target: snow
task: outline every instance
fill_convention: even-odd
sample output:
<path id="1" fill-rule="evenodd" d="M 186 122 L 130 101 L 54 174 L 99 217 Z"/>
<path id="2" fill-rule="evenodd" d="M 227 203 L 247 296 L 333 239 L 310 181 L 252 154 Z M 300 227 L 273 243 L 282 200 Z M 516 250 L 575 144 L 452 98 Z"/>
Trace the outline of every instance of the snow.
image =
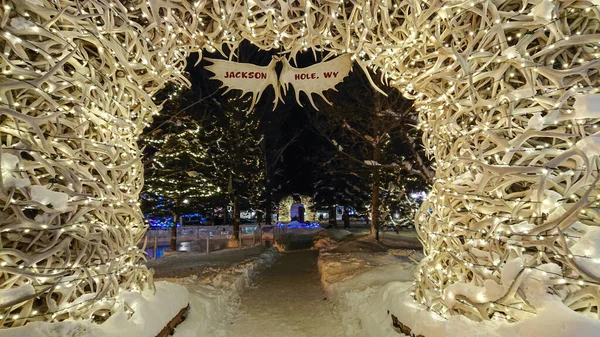
<path id="1" fill-rule="evenodd" d="M 596 257 L 600 256 L 600 229 L 592 226 L 580 239 L 577 243 L 570 248 L 571 254 L 579 256 L 574 258 L 576 263 L 581 267 L 582 267 L 589 273 L 596 277 L 600 277 L 600 260 L 596 258 L 588 258 L 591 257 Z"/>
<path id="2" fill-rule="evenodd" d="M 156 292 L 152 290 L 145 290 L 141 292 L 123 291 L 117 295 L 119 302 L 117 311 L 105 322 L 101 324 L 94 323 L 90 320 L 68 321 L 54 323 L 40 322 L 31 322 L 22 327 L 0 330 L 0 337 L 44 336 L 53 337 L 111 337 L 116 336 L 139 337 L 155 337 L 180 310 L 190 305 L 187 319 L 176 328 L 175 337 L 214 337 L 223 336 L 224 318 L 236 313 L 239 294 L 250 284 L 250 280 L 260 271 L 271 265 L 280 256 L 275 248 L 267 250 L 260 247 L 245 249 L 233 249 L 207 254 L 193 254 L 189 253 L 175 254 L 156 261 L 166 261 L 167 263 L 156 263 L 152 265 L 157 269 L 157 273 L 185 277 L 168 279 L 173 282 L 161 280 L 155 282 Z M 30 285 L 0 292 L 0 305 L 12 299 L 33 294 L 34 289 Z M 134 313 L 128 318 L 127 308 L 133 309 Z"/>
<path id="3" fill-rule="evenodd" d="M 13 328 L 0 330 L 0 337 L 44 336 L 53 337 L 106 337 L 117 336 L 140 337 L 155 337 L 179 311 L 188 305 L 188 293 L 187 289 L 179 285 L 167 282 L 155 282 L 156 291 L 146 290 L 138 292 L 123 291 L 117 295 L 120 302 L 120 307 L 107 321 L 101 324 L 95 324 L 91 320 L 67 321 L 55 323 L 41 322 L 32 322 L 22 327 Z M 134 313 L 129 318 L 126 312 L 126 305 L 133 309 Z"/>
<path id="4" fill-rule="evenodd" d="M 565 337 L 569 336 L 586 337 L 598 336 L 600 329 L 600 322 L 573 311 L 556 299 L 548 302 L 533 318 L 514 323 L 497 320 L 478 322 L 471 321 L 462 316 L 451 316 L 446 320 L 426 310 L 414 302 L 410 296 L 411 284 L 407 282 L 392 282 L 378 290 L 377 293 L 387 297 L 380 304 L 385 310 L 390 310 L 402 323 L 410 327 L 415 335 L 422 334 L 428 337 L 460 337 L 464 336 L 475 337 L 529 337 L 533 336 L 556 337 Z M 393 336 L 381 334 L 381 337 Z"/>
<path id="5" fill-rule="evenodd" d="M 302 249 L 307 249 L 313 247 L 315 241 L 319 238 L 327 235 L 325 230 L 318 228 L 296 228 L 287 231 L 275 240 L 275 245 L 280 251 L 284 251 Z"/>
<path id="6" fill-rule="evenodd" d="M 529 119 L 528 124 L 528 128 L 531 129 L 538 130 L 542 130 L 544 126 L 545 120 L 541 115 L 541 113 L 534 113 L 532 117 Z"/>
<path id="7" fill-rule="evenodd" d="M 531 12 L 535 19 L 541 22 L 547 23 L 551 21 L 552 19 L 552 11 L 554 10 L 555 6 L 550 0 L 542 0 L 542 1 L 531 9 Z"/>
<path id="8" fill-rule="evenodd" d="M 295 250 L 302 249 L 320 249 L 335 247 L 339 242 L 344 240 L 349 237 L 353 236 L 353 233 L 347 230 L 339 229 L 323 229 L 319 227 L 313 228 L 298 228 L 290 229 L 282 235 L 276 239 L 275 246 L 281 251 Z"/>
<path id="9" fill-rule="evenodd" d="M 553 272 L 561 271 L 557 264 L 545 264 L 534 270 L 527 270 L 521 288 L 528 302 L 536 308 L 537 314 L 527 319 L 514 323 L 498 319 L 480 322 L 472 321 L 462 315 L 450 316 L 446 319 L 428 310 L 412 299 L 414 263 L 403 257 L 417 254 L 401 250 L 389 250 L 383 253 L 371 248 L 371 251 L 358 252 L 350 250 L 343 254 L 321 253 L 319 261 L 322 283 L 334 302 L 346 329 L 346 337 L 394 337 L 403 336 L 393 327 L 391 315 L 397 317 L 399 321 L 411 329 L 411 334 L 429 337 L 529 337 L 533 336 L 556 337 L 576 336 L 581 337 L 597 337 L 600 330 L 600 321 L 576 312 L 564 305 L 559 298 L 549 292 L 547 286 Z M 483 287 L 476 287 L 466 283 L 451 286 L 455 292 L 474 298 L 481 293 L 490 298 L 498 296 L 506 291 L 504 285 L 512 281 L 523 268 L 521 259 L 516 259 L 505 267 L 501 276 L 501 284 L 487 284 Z M 342 247 L 347 244 L 341 244 L 336 251 L 346 251 Z M 586 245 L 586 249 L 592 249 L 592 243 Z"/>
<path id="10" fill-rule="evenodd" d="M 329 293 L 339 315 L 345 328 L 345 336 L 352 337 L 363 337 L 372 336 L 383 337 L 392 336 L 397 337 L 402 336 L 393 329 L 391 318 L 381 304 L 384 300 L 383 294 L 377 292 L 390 282 L 405 281 L 412 281 L 415 264 L 409 261 L 408 257 L 419 253 L 413 250 L 393 249 L 386 250 L 382 245 L 367 241 L 352 241 L 341 245 L 335 249 L 328 252 L 321 252 L 319 259 L 319 269 L 321 273 L 321 281 L 325 289 Z"/>
<path id="11" fill-rule="evenodd" d="M 507 262 L 501 273 L 501 284 L 496 283 L 494 280 L 488 279 L 484 281 L 483 286 L 478 286 L 471 283 L 457 282 L 446 287 L 443 295 L 444 299 L 449 307 L 454 307 L 456 296 L 463 296 L 474 302 L 479 302 L 496 301 L 505 295 L 508 291 L 510 286 L 518 274 L 523 268 L 523 261 L 519 258 L 515 258 Z"/>
<path id="12" fill-rule="evenodd" d="M 600 156 L 600 135 L 591 135 L 580 140 L 576 143 L 576 147 L 580 149 L 589 157 L 596 156 Z"/>
<path id="13" fill-rule="evenodd" d="M 181 279 L 173 280 L 187 287 L 190 294 L 190 310 L 186 320 L 176 328 L 174 337 L 220 337 L 231 336 L 225 334 L 225 321 L 235 316 L 239 307 L 239 296 L 250 284 L 251 280 L 261 271 L 270 266 L 280 257 L 276 249 L 272 248 L 265 251 L 257 257 L 220 269 L 210 269 L 215 273 L 203 274 L 201 278 L 196 274 Z M 235 250 L 228 250 L 230 254 Z"/>
<path id="14" fill-rule="evenodd" d="M 12 154 L 8 153 L 3 153 L 0 161 L 1 169 L 2 181 L 5 187 L 10 188 L 10 187 L 19 188 L 25 187 L 30 185 L 29 179 L 21 178 L 15 176 L 14 171 L 18 169 L 19 159 L 18 157 Z"/>
<path id="15" fill-rule="evenodd" d="M 571 119 L 577 119 L 600 118 L 600 94 L 579 94 L 575 96 L 575 102 L 573 106 L 575 112 L 561 117 Z"/>
<path id="16" fill-rule="evenodd" d="M 250 262 L 255 259 L 260 259 L 265 250 L 263 246 L 255 246 L 255 247 L 240 249 L 225 249 L 209 253 L 191 252 L 179 252 L 171 253 L 159 259 L 154 259 L 147 262 L 147 267 L 155 269 L 155 278 L 181 278 L 188 277 L 194 274 L 201 278 L 205 276 L 209 277 L 228 268 L 238 268 L 237 266 Z"/>
<path id="17" fill-rule="evenodd" d="M 17 30 L 26 29 L 30 28 L 35 27 L 35 24 L 28 20 L 24 18 L 20 17 L 16 17 L 12 19 L 11 20 L 11 26 Z"/>
<path id="18" fill-rule="evenodd" d="M 334 309 L 320 285 L 317 264 L 317 251 L 304 250 L 283 254 L 278 263 L 260 275 L 257 285 L 242 295 L 240 311 L 233 317 L 228 319 L 228 323 L 223 335 L 229 337 L 309 337 L 316 336 L 339 337 L 345 336 L 343 326 L 334 313 Z"/>
<path id="19" fill-rule="evenodd" d="M 328 230 L 298 229 L 286 234 L 290 244 L 326 237 L 335 243 L 320 251 L 310 250 L 280 254 L 275 248 L 267 249 L 261 246 L 244 249 L 230 249 L 212 253 L 176 253 L 148 263 L 149 267 L 156 269 L 155 277 L 170 277 L 156 282 L 156 295 L 150 290 L 139 292 L 122 291 L 118 296 L 120 303 L 118 311 L 102 324 L 95 324 L 90 321 L 68 321 L 57 323 L 33 322 L 23 327 L 0 330 L 0 337 L 34 336 L 69 337 L 105 337 L 112 336 L 153 337 L 183 308 L 191 304 L 186 320 L 176 328 L 174 337 L 271 337 L 279 336 L 302 337 L 314 336 L 351 337 L 404 337 L 393 325 L 391 315 L 411 329 L 411 333 L 428 337 L 529 337 L 533 336 L 556 337 L 598 337 L 600 322 L 570 309 L 548 290 L 554 274 L 561 272 L 559 265 L 548 263 L 535 269 L 525 268 L 521 259 L 511 259 L 502 270 L 499 283 L 489 280 L 482 286 L 469 283 L 456 283 L 447 287 L 443 296 L 463 295 L 477 301 L 501 298 L 517 275 L 522 274 L 521 292 L 538 313 L 514 324 L 500 319 L 480 322 L 472 321 L 463 316 L 450 316 L 444 318 L 415 302 L 411 295 L 416 262 L 423 254 L 417 249 L 405 249 L 364 238 L 355 240 L 352 231 L 332 229 Z M 600 251 L 600 230 L 591 228 L 571 250 L 576 255 L 593 255 Z M 0 305 L 12 299 L 34 294 L 31 285 L 0 292 Z M 393 234 L 388 242 L 416 248 L 408 239 L 413 237 Z M 126 312 L 128 306 L 135 311 L 130 318 Z M 391 237 L 385 233 L 383 239 Z"/>
<path id="20" fill-rule="evenodd" d="M 31 188 L 31 199 L 45 205 L 52 205 L 52 208 L 59 211 L 63 211 L 67 209 L 68 197 L 67 193 L 52 191 L 43 186 L 37 185 L 32 185 Z"/>
<path id="21" fill-rule="evenodd" d="M 517 46 L 512 46 L 503 50 L 501 53 L 502 56 L 506 56 L 510 58 L 516 58 L 514 57 L 522 58 L 516 47 Z M 531 90 L 527 90 L 529 91 L 530 94 L 531 92 Z"/>

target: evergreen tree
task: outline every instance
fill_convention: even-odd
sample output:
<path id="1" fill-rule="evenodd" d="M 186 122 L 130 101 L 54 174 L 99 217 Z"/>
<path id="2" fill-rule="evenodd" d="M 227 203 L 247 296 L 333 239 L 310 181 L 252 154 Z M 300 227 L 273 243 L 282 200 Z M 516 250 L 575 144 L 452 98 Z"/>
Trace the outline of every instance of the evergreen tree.
<path id="1" fill-rule="evenodd" d="M 177 95 L 177 91 L 168 88 L 161 94 L 165 101 L 163 113 L 154 119 L 147 132 L 140 140 L 140 144 L 144 149 L 145 156 L 144 165 L 144 175 L 145 181 L 142 193 L 142 210 L 147 214 L 153 216 L 173 216 L 173 227 L 170 248 L 176 250 L 176 230 L 178 219 L 185 213 L 196 213 L 202 208 L 202 204 L 212 195 L 219 192 L 219 188 L 214 185 L 206 176 L 207 154 L 208 149 L 199 137 L 202 130 L 202 121 L 193 109 L 188 109 L 195 101 L 195 93 L 190 90 L 185 90 L 182 95 Z"/>
<path id="2" fill-rule="evenodd" d="M 213 99 L 211 108 L 207 110 L 207 114 L 204 120 L 201 137 L 203 143 L 211 145 L 207 148 L 206 164 L 212 169 L 207 171 L 209 178 L 221 191 L 224 198 L 233 211 L 234 238 L 239 238 L 240 213 L 241 207 L 260 208 L 264 203 L 265 178 L 264 159 L 262 147 L 263 139 L 259 116 L 249 111 L 250 97 L 239 97 L 237 92 L 217 99 Z"/>

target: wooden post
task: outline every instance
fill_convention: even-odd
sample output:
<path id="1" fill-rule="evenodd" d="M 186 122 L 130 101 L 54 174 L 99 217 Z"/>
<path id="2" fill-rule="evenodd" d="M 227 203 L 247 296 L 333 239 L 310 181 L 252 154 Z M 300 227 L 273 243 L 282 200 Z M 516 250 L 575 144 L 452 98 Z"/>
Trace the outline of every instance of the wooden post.
<path id="1" fill-rule="evenodd" d="M 158 237 L 155 236 L 154 239 L 153 256 L 154 259 L 158 258 L 157 257 L 157 249 L 158 241 Z"/>
<path id="2" fill-rule="evenodd" d="M 243 244 L 242 235 L 241 231 L 237 232 L 240 234 L 238 234 L 239 242 L 239 248 L 241 249 Z"/>
<path id="3" fill-rule="evenodd" d="M 253 240 L 252 245 L 253 247 L 256 246 L 256 229 L 253 233 Z"/>
<path id="4" fill-rule="evenodd" d="M 207 245 L 206 252 L 209 253 L 210 253 L 210 233 L 211 232 L 207 233 L 207 237 L 206 241 Z"/>

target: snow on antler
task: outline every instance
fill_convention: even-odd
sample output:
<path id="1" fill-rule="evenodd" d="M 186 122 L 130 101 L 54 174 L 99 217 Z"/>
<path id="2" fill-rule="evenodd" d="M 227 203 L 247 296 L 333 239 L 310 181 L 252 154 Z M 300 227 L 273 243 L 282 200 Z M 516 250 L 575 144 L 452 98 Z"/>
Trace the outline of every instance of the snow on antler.
<path id="1" fill-rule="evenodd" d="M 280 49 L 292 59 L 305 50 L 352 54 L 355 62 L 381 72 L 382 78 L 416 100 L 427 150 L 436 160 L 436 182 L 417 219 L 426 256 L 417 275 L 415 299 L 441 315 L 458 314 L 477 320 L 499 317 L 517 321 L 536 313 L 547 293 L 556 294 L 568 307 L 592 316 L 600 316 L 598 224 L 598 114 L 588 109 L 598 89 L 599 10 L 592 2 L 534 1 L 297 1 L 271 0 L 237 1 L 112 1 L 22 0 L 5 2 L 0 11 L 1 78 L 0 95 L 1 164 L 0 283 L 14 297 L 0 306 L 3 326 L 17 326 L 33 320 L 51 320 L 108 315 L 118 304 L 118 290 L 152 287 L 151 275 L 139 262 L 142 254 L 136 246 L 145 231 L 137 201 L 143 178 L 136 138 L 157 109 L 150 97 L 170 79 L 186 84 L 181 74 L 189 51 L 234 50 L 244 38 L 263 49 Z"/>
<path id="2" fill-rule="evenodd" d="M 546 303 L 543 299 L 548 293 L 555 294 L 570 308 L 600 319 L 600 263 L 598 234 L 599 162 L 597 151 L 592 151 L 600 115 L 574 108 L 575 101 L 586 107 L 585 98 L 598 92 L 598 27 L 600 16 L 597 6 L 590 2 L 553 2 L 547 1 L 431 2 L 412 14 L 419 18 L 414 27 L 416 46 L 406 51 L 405 67 L 419 69 L 395 82 L 406 83 L 416 98 L 426 147 L 436 160 L 436 183 L 417 217 L 419 234 L 424 243 L 426 257 L 421 263 L 417 277 L 415 299 L 442 315 L 461 314 L 475 320 L 498 318 L 520 320 L 535 314 Z"/>
<path id="3" fill-rule="evenodd" d="M 190 5 L 185 2 L 169 1 L 168 8 L 144 2 L 63 1 L 23 0 L 7 2 L 0 8 L 2 56 L 0 60 L 1 76 L 0 95 L 1 171 L 0 200 L 3 210 L 0 220 L 0 285 L 4 289 L 0 317 L 3 326 L 20 326 L 29 321 L 92 317 L 102 321 L 120 304 L 116 297 L 120 289 L 135 290 L 153 287 L 151 274 L 140 262 L 144 253 L 135 245 L 144 237 L 145 225 L 138 204 L 138 197 L 142 184 L 141 154 L 136 142 L 138 136 L 153 113 L 158 110 L 150 97 L 170 78 L 184 82 L 180 72 L 186 50 L 182 41 L 193 41 L 190 34 L 175 26 L 187 27 L 175 13 L 188 13 Z M 194 18 L 187 23 L 195 27 L 198 21 Z"/>

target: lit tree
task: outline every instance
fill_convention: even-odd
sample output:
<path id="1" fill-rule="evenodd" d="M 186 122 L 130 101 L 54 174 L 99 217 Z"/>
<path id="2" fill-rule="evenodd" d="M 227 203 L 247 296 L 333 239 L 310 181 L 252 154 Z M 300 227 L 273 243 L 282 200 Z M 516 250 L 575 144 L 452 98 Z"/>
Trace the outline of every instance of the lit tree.
<path id="1" fill-rule="evenodd" d="M 218 99 L 213 99 L 211 106 L 207 109 L 205 118 L 200 136 L 203 143 L 208 144 L 206 162 L 210 168 L 207 178 L 217 186 L 227 200 L 227 204 L 232 206 L 233 214 L 234 237 L 239 239 L 240 211 L 241 207 L 245 206 L 258 208 L 263 205 L 264 188 L 265 184 L 262 145 L 263 139 L 260 128 L 260 119 L 252 112 L 248 111 L 250 104 L 250 97 L 239 98 L 237 94 L 232 94 Z"/>
<path id="2" fill-rule="evenodd" d="M 212 184 L 205 175 L 207 162 L 207 149 L 200 139 L 201 126 L 202 120 L 198 120 L 194 109 L 189 109 L 194 103 L 195 93 L 191 90 L 184 91 L 182 97 L 178 97 L 178 90 L 172 91 L 167 88 L 158 98 L 164 95 L 165 101 L 163 112 L 160 116 L 155 118 L 147 133 L 141 138 L 140 147 L 144 148 L 146 156 L 144 161 L 145 183 L 142 195 L 142 209 L 148 214 L 155 216 L 173 215 L 173 222 L 170 249 L 176 250 L 177 221 L 184 213 L 198 210 L 200 204 L 215 193 L 219 193 L 219 188 Z"/>
<path id="3" fill-rule="evenodd" d="M 235 209 L 233 218 L 236 235 L 239 222 L 239 207 L 249 207 L 256 210 L 259 223 L 265 221 L 270 224 L 273 204 L 273 194 L 276 189 L 273 183 L 273 178 L 277 173 L 278 160 L 285 149 L 296 138 L 286 139 L 278 127 L 286 115 L 281 111 L 289 108 L 282 104 L 274 111 L 272 102 L 276 93 L 271 89 L 266 90 L 250 112 L 250 96 L 241 97 L 238 91 L 216 96 L 222 92 L 219 81 L 206 81 L 214 74 L 203 67 L 211 62 L 198 60 L 199 66 L 190 69 L 195 80 L 193 85 L 202 97 L 202 92 L 213 98 L 193 108 L 201 111 L 205 119 L 203 123 L 205 129 L 201 134 L 202 142 L 211 147 L 210 160 L 212 169 L 207 174 L 222 190 L 214 199 L 222 205 L 228 205 Z M 236 61 L 264 65 L 270 62 L 274 53 L 262 50 L 248 42 L 239 44 L 236 57 Z M 210 52 L 207 57 L 219 59 L 221 55 Z M 198 55 L 192 55 L 190 62 L 196 61 Z M 243 174 L 248 180 L 245 184 L 242 178 Z M 258 167 L 263 172 L 256 172 Z M 246 193 L 246 189 L 254 191 Z"/>

